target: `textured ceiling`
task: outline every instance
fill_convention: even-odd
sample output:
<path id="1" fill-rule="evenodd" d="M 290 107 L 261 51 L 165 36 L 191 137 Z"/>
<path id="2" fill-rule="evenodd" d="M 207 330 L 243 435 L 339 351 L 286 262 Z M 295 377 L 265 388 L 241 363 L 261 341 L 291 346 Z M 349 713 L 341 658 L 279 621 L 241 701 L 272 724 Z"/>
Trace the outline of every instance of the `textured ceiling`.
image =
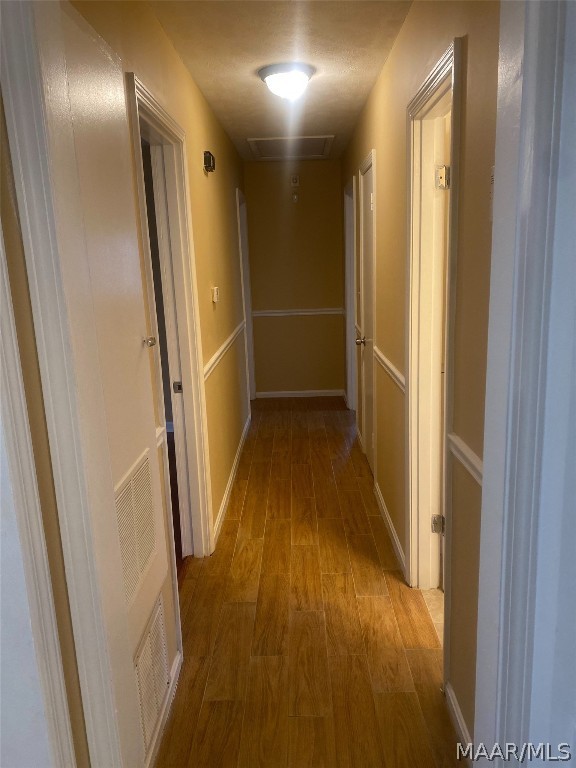
<path id="1" fill-rule="evenodd" d="M 266 137 L 335 135 L 330 157 L 339 157 L 349 140 L 354 124 L 370 90 L 387 57 L 410 6 L 409 0 L 338 1 L 214 0 L 195 1 L 150 0 L 151 7 L 241 155 L 246 159 L 252 158 L 247 139 Z M 292 105 L 269 92 L 257 75 L 258 69 L 268 64 L 296 60 L 314 65 L 316 71 L 304 96 Z"/>

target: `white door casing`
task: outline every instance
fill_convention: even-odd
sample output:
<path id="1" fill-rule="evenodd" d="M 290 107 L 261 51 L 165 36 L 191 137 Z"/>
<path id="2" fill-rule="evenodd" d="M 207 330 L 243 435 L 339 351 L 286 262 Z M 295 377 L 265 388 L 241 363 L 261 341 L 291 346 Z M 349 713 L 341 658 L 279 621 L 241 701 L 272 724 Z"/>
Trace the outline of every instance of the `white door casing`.
<path id="1" fill-rule="evenodd" d="M 407 126 L 409 154 L 408 179 L 408 233 L 406 349 L 407 371 L 406 422 L 407 493 L 406 518 L 408 535 L 407 548 L 407 577 L 411 586 L 427 589 L 437 587 L 441 581 L 439 536 L 431 532 L 431 519 L 433 514 L 444 514 L 449 528 L 449 499 L 447 495 L 449 465 L 446 441 L 451 422 L 451 341 L 453 328 L 455 264 L 456 257 L 458 158 L 460 100 L 460 42 L 457 38 L 434 68 L 407 108 Z M 444 150 L 446 159 L 441 162 L 450 166 L 450 190 L 434 190 L 434 173 Z M 448 148 L 443 137 L 443 118 L 450 114 L 450 139 Z M 444 570 L 448 581 L 449 551 L 447 529 Z"/>
<path id="2" fill-rule="evenodd" d="M 359 385 L 359 395 L 362 399 L 362 414 L 360 428 L 361 441 L 373 474 L 375 475 L 375 426 L 374 371 L 374 342 L 375 290 L 375 190 L 374 179 L 375 153 L 373 149 L 362 164 L 359 171 L 360 261 L 359 291 L 360 313 L 360 333 L 364 343 L 360 345 L 361 365 L 361 381 Z"/>

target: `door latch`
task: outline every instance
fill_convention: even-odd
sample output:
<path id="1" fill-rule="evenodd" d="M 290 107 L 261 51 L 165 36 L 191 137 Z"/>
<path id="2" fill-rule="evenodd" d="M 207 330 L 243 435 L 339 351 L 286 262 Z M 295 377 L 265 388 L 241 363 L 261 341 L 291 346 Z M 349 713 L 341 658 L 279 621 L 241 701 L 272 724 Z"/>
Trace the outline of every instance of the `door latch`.
<path id="1" fill-rule="evenodd" d="M 175 393 L 182 393 L 183 389 L 181 381 L 174 381 L 172 385 L 173 391 Z"/>

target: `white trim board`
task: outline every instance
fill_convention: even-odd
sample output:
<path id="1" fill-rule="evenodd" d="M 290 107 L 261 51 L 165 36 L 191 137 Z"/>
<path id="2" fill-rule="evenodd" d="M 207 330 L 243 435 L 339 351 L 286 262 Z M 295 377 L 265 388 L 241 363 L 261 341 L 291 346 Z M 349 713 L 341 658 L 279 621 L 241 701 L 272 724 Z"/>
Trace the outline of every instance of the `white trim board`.
<path id="1" fill-rule="evenodd" d="M 252 317 L 282 317 L 305 316 L 336 315 L 345 315 L 345 308 L 307 308 L 305 309 L 288 309 L 276 310 L 272 309 L 268 310 L 254 310 L 252 313 Z"/>
<path id="2" fill-rule="evenodd" d="M 375 495 L 393 545 L 396 556 L 401 566 L 404 577 L 406 577 L 406 562 L 404 552 L 390 516 L 380 488 L 377 482 L 375 482 L 374 489 Z"/>
<path id="3" fill-rule="evenodd" d="M 221 361 L 236 339 L 245 327 L 244 319 L 230 335 L 215 353 L 204 367 L 204 379 L 207 380 Z"/>
<path id="4" fill-rule="evenodd" d="M 462 465 L 476 481 L 480 485 L 482 485 L 483 471 L 483 462 L 475 453 L 459 436 L 454 433 L 449 433 L 447 436 L 448 446 L 451 453 Z"/>
<path id="5" fill-rule="evenodd" d="M 405 377 L 382 352 L 375 344 L 374 346 L 374 358 L 384 370 L 397 385 L 404 394 L 406 387 Z"/>
<path id="6" fill-rule="evenodd" d="M 225 517 L 237 471 L 242 451 L 251 422 L 251 415 L 249 415 L 246 421 L 233 464 L 216 521 L 214 527 L 214 541 L 217 542 L 221 527 Z"/>
<path id="7" fill-rule="evenodd" d="M 336 390 L 309 390 L 287 391 L 256 392 L 256 398 L 269 398 L 310 397 L 345 397 L 345 391 L 341 389 Z"/>
<path id="8" fill-rule="evenodd" d="M 75 766 L 76 762 L 62 661 L 61 651 L 43 523 L 29 421 L 6 263 L 2 229 L 0 224 L 0 315 L 2 331 L 0 336 L 1 418 L 5 433 L 8 464 L 20 541 L 37 662 L 44 702 L 48 733 L 55 766 Z"/>

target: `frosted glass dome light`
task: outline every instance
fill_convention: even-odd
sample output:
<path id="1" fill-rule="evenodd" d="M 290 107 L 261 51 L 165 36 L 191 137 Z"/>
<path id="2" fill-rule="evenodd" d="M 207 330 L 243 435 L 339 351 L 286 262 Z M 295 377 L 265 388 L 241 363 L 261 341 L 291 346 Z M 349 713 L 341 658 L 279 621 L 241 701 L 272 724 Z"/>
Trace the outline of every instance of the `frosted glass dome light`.
<path id="1" fill-rule="evenodd" d="M 258 74 L 272 93 L 290 101 L 295 101 L 303 94 L 315 69 L 309 65 L 294 63 L 285 63 L 266 66 L 259 70 Z"/>

